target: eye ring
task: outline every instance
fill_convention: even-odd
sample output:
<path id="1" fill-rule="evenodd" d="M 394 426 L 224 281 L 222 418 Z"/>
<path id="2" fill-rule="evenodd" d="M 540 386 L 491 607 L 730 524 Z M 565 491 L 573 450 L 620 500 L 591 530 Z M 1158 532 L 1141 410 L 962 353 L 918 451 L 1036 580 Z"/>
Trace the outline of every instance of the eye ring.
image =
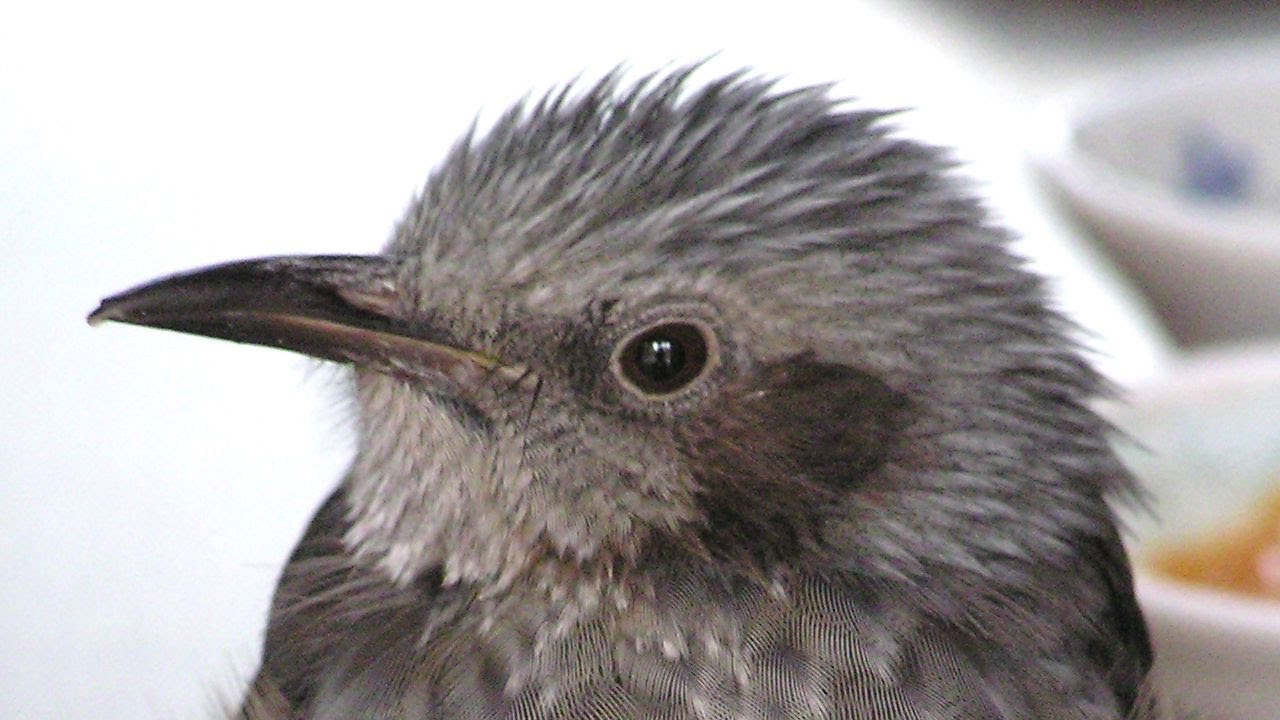
<path id="1" fill-rule="evenodd" d="M 611 365 L 614 372 L 629 390 L 649 400 L 665 399 L 680 394 L 708 374 L 718 361 L 718 348 L 713 331 L 701 321 L 679 318 L 667 318 L 647 325 L 625 337 L 617 346 L 611 359 Z"/>

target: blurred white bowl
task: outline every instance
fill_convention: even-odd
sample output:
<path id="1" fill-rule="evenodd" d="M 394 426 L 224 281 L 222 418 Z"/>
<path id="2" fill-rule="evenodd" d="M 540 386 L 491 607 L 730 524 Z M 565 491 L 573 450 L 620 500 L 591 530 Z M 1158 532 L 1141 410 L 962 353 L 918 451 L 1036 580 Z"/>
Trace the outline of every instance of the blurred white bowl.
<path id="1" fill-rule="evenodd" d="M 1158 63 L 1062 98 L 1048 107 L 1035 127 L 1040 136 L 1033 140 L 1032 160 L 1121 265 L 1142 288 L 1175 337 L 1185 345 L 1280 334 L 1280 71 L 1280 46 L 1218 51 Z"/>
<path id="2" fill-rule="evenodd" d="M 1138 596 L 1149 623 L 1157 654 L 1158 677 L 1164 694 L 1187 706 L 1226 720 L 1280 717 L 1280 600 L 1253 598 L 1157 576 L 1142 565 L 1154 541 L 1161 545 L 1229 526 L 1247 513 L 1253 501 L 1280 486 L 1280 344 L 1204 352 L 1174 369 L 1162 380 L 1133 392 L 1126 407 L 1109 407 L 1108 414 L 1142 446 L 1125 445 L 1121 450 L 1150 493 L 1153 514 L 1135 513 L 1128 519 L 1138 578 Z"/>

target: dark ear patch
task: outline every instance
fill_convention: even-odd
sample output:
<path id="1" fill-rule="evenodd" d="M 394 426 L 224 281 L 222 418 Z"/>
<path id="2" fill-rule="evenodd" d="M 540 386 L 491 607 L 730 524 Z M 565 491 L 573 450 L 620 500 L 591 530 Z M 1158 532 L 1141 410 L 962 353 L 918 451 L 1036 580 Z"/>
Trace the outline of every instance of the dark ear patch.
<path id="1" fill-rule="evenodd" d="M 828 508 L 854 488 L 881 463 L 901 421 L 906 400 L 871 373 L 843 365 L 816 361 L 809 353 L 761 367 L 758 371 L 726 387 L 678 432 L 678 444 L 699 487 L 699 496 L 707 526 L 709 550 L 738 554 L 745 550 L 758 559 L 788 555 L 802 549 L 812 537 L 814 528 Z"/>

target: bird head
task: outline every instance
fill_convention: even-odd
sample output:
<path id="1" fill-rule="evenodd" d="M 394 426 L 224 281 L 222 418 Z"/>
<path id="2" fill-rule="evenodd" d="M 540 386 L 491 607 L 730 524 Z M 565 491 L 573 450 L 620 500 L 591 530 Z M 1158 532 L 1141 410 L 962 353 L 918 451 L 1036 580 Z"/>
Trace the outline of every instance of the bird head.
<path id="1" fill-rule="evenodd" d="M 1105 498 L 1129 485 L 1088 402 L 1104 385 L 1068 340 L 1068 324 L 1046 306 L 1042 285 L 1006 248 L 1006 238 L 949 172 L 939 151 L 893 136 L 884 114 L 851 109 L 820 87 L 783 92 L 743 73 L 692 88 L 685 70 L 624 86 L 615 76 L 514 107 L 481 138 L 465 137 L 431 176 L 380 255 L 273 258 L 235 263 L 163 279 L 106 300 L 90 320 L 114 320 L 290 349 L 351 366 L 358 411 L 358 452 L 345 482 L 350 553 L 402 584 L 438 571 L 447 582 L 506 587 L 532 577 L 547 584 L 582 575 L 607 584 L 672 556 L 762 577 L 781 571 L 851 574 L 884 583 L 919 583 L 943 606 L 1051 576 L 1072 584 L 1092 543 L 1114 543 L 1114 525 Z"/>

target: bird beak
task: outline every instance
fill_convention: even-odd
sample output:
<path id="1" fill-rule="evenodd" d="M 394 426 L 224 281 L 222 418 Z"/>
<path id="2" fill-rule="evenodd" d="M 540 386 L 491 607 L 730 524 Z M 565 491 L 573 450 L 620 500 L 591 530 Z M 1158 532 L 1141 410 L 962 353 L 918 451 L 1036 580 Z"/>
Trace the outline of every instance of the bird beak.
<path id="1" fill-rule="evenodd" d="M 353 364 L 395 374 L 408 374 L 436 383 L 452 383 L 472 388 L 494 373 L 516 382 L 527 375 L 522 367 L 504 364 L 495 358 L 450 345 L 442 331 L 412 322 L 400 304 L 392 261 L 379 256 L 301 256 L 257 259 L 226 264 L 162 278 L 106 299 L 88 318 L 90 326 L 112 321 L 171 330 L 296 351 L 322 359 Z"/>

